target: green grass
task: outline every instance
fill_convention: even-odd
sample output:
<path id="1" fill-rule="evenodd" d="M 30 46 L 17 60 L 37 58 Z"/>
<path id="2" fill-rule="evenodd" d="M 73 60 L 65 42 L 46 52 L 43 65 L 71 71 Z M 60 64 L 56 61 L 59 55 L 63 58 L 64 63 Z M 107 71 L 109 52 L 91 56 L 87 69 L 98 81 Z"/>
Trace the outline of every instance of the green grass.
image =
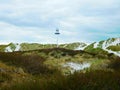
<path id="1" fill-rule="evenodd" d="M 59 46 L 60 48 L 64 48 L 73 50 L 79 47 L 80 45 L 84 47 L 85 46 L 87 45 L 83 43 L 78 43 L 80 42 L 76 43 L 78 42 L 74 43 L 64 44 L 60 44 Z"/>
<path id="2" fill-rule="evenodd" d="M 107 49 L 114 51 L 120 51 L 120 45 L 118 46 L 109 46 Z"/>
<path id="3" fill-rule="evenodd" d="M 33 44 L 26 43 L 22 43 L 21 46 L 21 51 L 25 51 L 34 50 L 41 49 L 54 48 L 56 47 L 56 44 L 43 44 L 31 43 Z M 59 47 L 61 48 L 72 49 L 72 50 L 77 48 L 77 46 L 78 48 L 80 44 L 83 46 L 87 45 L 83 43 L 70 43 L 68 44 L 60 44 Z"/>
<path id="4" fill-rule="evenodd" d="M 11 50 L 14 51 L 15 51 L 16 46 L 12 43 L 11 43 L 7 46 L 10 46 Z"/>
<path id="5" fill-rule="evenodd" d="M 54 44 L 46 44 L 32 43 L 23 43 L 19 45 L 21 46 L 20 51 L 27 51 L 34 50 L 45 49 L 54 48 L 58 45 Z M 74 43 L 60 44 L 59 47 L 62 48 L 69 49 L 73 50 L 79 47 L 79 45 L 83 46 L 87 46 L 85 45 L 87 44 L 83 43 L 76 42 Z M 7 46 L 11 46 L 9 47 L 13 50 L 11 51 L 14 51 L 16 47 L 14 44 L 15 43 L 11 43 L 7 45 L 0 45 L 0 51 L 3 52 L 4 52 L 4 51 Z"/>
<path id="6" fill-rule="evenodd" d="M 100 41 L 98 45 L 99 48 L 102 48 L 102 43 L 103 45 L 104 41 Z"/>
<path id="7" fill-rule="evenodd" d="M 107 57 L 105 56 L 109 53 L 108 52 L 103 50 L 104 49 L 98 48 L 94 48 L 94 43 L 90 45 L 84 49 L 85 51 L 91 53 L 96 54 L 100 57 L 102 58 Z"/>
<path id="8" fill-rule="evenodd" d="M 110 43 L 113 42 L 114 42 L 116 38 L 111 38 L 106 41 Z"/>
<path id="9" fill-rule="evenodd" d="M 92 60 L 90 69 L 93 70 L 102 70 L 107 69 L 108 66 L 110 62 L 110 60 L 103 59 L 99 59 L 95 58 L 97 59 Z"/>
<path id="10" fill-rule="evenodd" d="M 6 47 L 9 45 L 0 45 L 0 52 L 4 52 Z"/>

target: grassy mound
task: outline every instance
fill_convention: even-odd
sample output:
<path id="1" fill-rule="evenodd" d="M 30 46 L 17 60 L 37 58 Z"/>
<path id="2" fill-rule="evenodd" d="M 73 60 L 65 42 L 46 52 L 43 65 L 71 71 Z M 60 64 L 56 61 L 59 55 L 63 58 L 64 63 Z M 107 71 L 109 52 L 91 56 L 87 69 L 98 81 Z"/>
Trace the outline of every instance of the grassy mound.
<path id="1" fill-rule="evenodd" d="M 0 52 L 0 90 L 120 90 L 120 69 L 119 65 L 120 61 L 119 62 L 120 58 L 115 56 L 111 54 L 102 54 L 101 52 L 101 55 L 105 55 L 107 56 L 101 58 L 100 53 L 92 53 L 84 51 L 64 49 L 62 48 L 52 48 L 50 49 L 44 49 L 31 51 L 17 52 L 6 53 L 4 52 Z M 82 63 L 87 62 L 91 63 L 91 67 L 82 71 L 76 72 L 73 74 L 63 74 L 62 70 L 63 70 L 67 69 L 60 66 L 65 63 L 68 62 Z"/>

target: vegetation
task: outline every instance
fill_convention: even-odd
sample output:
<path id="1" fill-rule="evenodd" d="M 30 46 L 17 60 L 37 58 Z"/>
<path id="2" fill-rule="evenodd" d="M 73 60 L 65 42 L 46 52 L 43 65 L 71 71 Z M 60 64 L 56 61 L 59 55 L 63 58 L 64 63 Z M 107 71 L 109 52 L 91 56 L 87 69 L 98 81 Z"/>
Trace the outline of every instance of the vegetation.
<path id="1" fill-rule="evenodd" d="M 92 48 L 94 47 L 94 43 L 92 44 L 91 44 L 83 50 L 86 50 L 84 51 L 91 53 L 96 54 L 100 57 L 102 58 L 107 57 L 105 55 L 109 54 L 107 53 L 109 52 L 105 51 L 102 49 L 98 47 L 99 48 Z"/>
<path id="2" fill-rule="evenodd" d="M 107 49 L 114 51 L 120 51 L 120 45 L 118 46 L 109 46 Z"/>
<path id="3" fill-rule="evenodd" d="M 77 43 L 64 44 L 60 44 L 59 48 L 60 46 L 60 48 L 64 48 L 73 50 L 79 47 L 80 46 L 84 47 L 85 46 L 87 45 L 85 43 L 81 43 L 77 42 L 79 43 L 75 42 Z"/>
<path id="4" fill-rule="evenodd" d="M 87 48 L 86 47 L 86 51 L 72 50 L 61 48 L 51 48 L 47 49 L 44 49 L 29 51 L 9 52 L 0 52 L 0 90 L 120 90 L 120 63 L 120 57 L 117 57 L 112 54 L 105 53 L 101 52 L 102 53 L 96 53 L 96 50 L 94 53 L 90 52 L 89 53 Z M 91 67 L 78 72 L 77 71 L 74 73 L 64 74 L 64 72 L 68 72 L 70 67 L 66 68 L 61 66 L 67 62 L 83 63 L 86 62 L 91 63 Z"/>
<path id="5" fill-rule="evenodd" d="M 113 60 L 112 58 L 110 65 L 109 63 L 109 67 L 115 70 L 120 71 L 120 57 L 117 57 L 117 58 Z"/>
<path id="6" fill-rule="evenodd" d="M 120 73 L 116 72 L 100 71 L 90 71 L 92 72 L 80 73 L 75 73 L 72 75 L 64 76 L 60 74 L 56 74 L 52 76 L 43 76 L 41 79 L 40 77 L 34 78 L 31 80 L 24 80 L 24 82 L 16 83 L 13 84 L 9 87 L 5 87 L 0 90 L 119 90 L 120 88 Z"/>
<path id="7" fill-rule="evenodd" d="M 110 43 L 115 41 L 117 39 L 115 38 L 110 38 L 106 41 Z"/>
<path id="8" fill-rule="evenodd" d="M 0 52 L 6 51 L 5 50 L 5 48 L 9 45 L 0 45 Z"/>
<path id="9" fill-rule="evenodd" d="M 21 45 L 21 49 L 19 50 L 23 51 L 36 50 L 40 49 L 51 48 L 56 47 L 56 45 L 54 44 L 44 44 L 32 43 L 33 44 L 26 43 L 22 43 Z"/>
<path id="10" fill-rule="evenodd" d="M 15 51 L 16 46 L 12 43 L 11 43 L 7 46 L 10 46 L 11 50 L 14 51 Z"/>
<path id="11" fill-rule="evenodd" d="M 0 57 L 2 62 L 6 63 L 6 64 L 18 67 L 22 67 L 27 73 L 36 74 L 44 73 L 48 73 L 49 71 L 45 65 L 43 65 L 43 61 L 46 60 L 44 58 L 34 54 L 30 55 L 22 55 L 22 53 L 18 53 L 14 52 L 15 53 L 0 53 L 2 55 Z"/>
<path id="12" fill-rule="evenodd" d="M 100 41 L 98 45 L 99 48 L 102 48 L 102 46 L 104 42 L 105 41 Z"/>
<path id="13" fill-rule="evenodd" d="M 31 43 L 21 43 L 20 46 L 20 51 L 27 51 L 34 50 L 45 49 L 54 48 L 58 45 L 54 44 L 45 44 Z M 61 44 L 58 46 L 61 48 L 69 49 L 73 50 L 79 47 L 79 46 L 83 47 L 87 45 L 84 43 L 75 42 L 75 43 Z M 11 43 L 7 45 L 0 45 L 0 52 L 4 52 L 7 46 L 8 48 L 8 45 L 11 49 L 11 51 L 15 51 L 16 47 L 16 44 L 12 43 Z"/>

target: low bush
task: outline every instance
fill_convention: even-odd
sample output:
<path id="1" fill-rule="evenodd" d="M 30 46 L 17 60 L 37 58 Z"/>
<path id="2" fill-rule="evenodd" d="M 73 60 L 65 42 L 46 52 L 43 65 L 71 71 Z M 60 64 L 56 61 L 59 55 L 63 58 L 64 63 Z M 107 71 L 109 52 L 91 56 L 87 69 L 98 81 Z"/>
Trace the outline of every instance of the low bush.
<path id="1" fill-rule="evenodd" d="M 12 78 L 8 73 L 6 73 L 0 72 L 0 84 L 6 81 L 10 81 Z"/>
<path id="2" fill-rule="evenodd" d="M 115 70 L 119 70 L 120 72 L 120 57 L 116 57 L 115 59 L 111 60 L 111 63 L 109 64 L 109 68 L 111 68 Z"/>
<path id="3" fill-rule="evenodd" d="M 13 86 L 7 87 L 6 87 L 0 90 L 120 90 L 120 73 L 118 72 L 112 72 L 104 71 L 100 70 L 102 71 L 94 71 L 83 73 L 75 73 L 72 75 L 64 76 L 60 74 L 56 74 L 52 76 L 40 78 L 40 79 L 37 78 L 33 80 L 28 80 L 23 83 L 18 83 L 11 85 Z"/>
<path id="4" fill-rule="evenodd" d="M 38 55 L 34 54 L 26 55 L 22 55 L 22 53 L 12 52 L 14 53 L 0 53 L 0 57 L 1 61 L 6 63 L 7 64 L 12 65 L 17 67 L 21 67 L 27 72 L 33 74 L 41 74 L 42 73 L 43 74 L 48 73 L 52 73 L 52 70 L 49 70 L 43 63 L 44 60 L 46 60 L 42 57 Z"/>

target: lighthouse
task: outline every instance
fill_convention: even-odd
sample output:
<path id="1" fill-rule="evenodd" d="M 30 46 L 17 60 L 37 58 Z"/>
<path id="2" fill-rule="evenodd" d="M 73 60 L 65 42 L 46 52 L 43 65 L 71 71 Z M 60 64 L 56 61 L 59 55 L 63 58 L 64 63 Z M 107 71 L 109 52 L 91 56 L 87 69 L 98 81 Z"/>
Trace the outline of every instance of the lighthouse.
<path id="1" fill-rule="evenodd" d="M 59 29 L 56 29 L 55 36 L 56 34 L 56 43 L 57 49 L 59 45 L 58 46 L 59 42 L 58 44 L 58 38 L 60 34 Z"/>

